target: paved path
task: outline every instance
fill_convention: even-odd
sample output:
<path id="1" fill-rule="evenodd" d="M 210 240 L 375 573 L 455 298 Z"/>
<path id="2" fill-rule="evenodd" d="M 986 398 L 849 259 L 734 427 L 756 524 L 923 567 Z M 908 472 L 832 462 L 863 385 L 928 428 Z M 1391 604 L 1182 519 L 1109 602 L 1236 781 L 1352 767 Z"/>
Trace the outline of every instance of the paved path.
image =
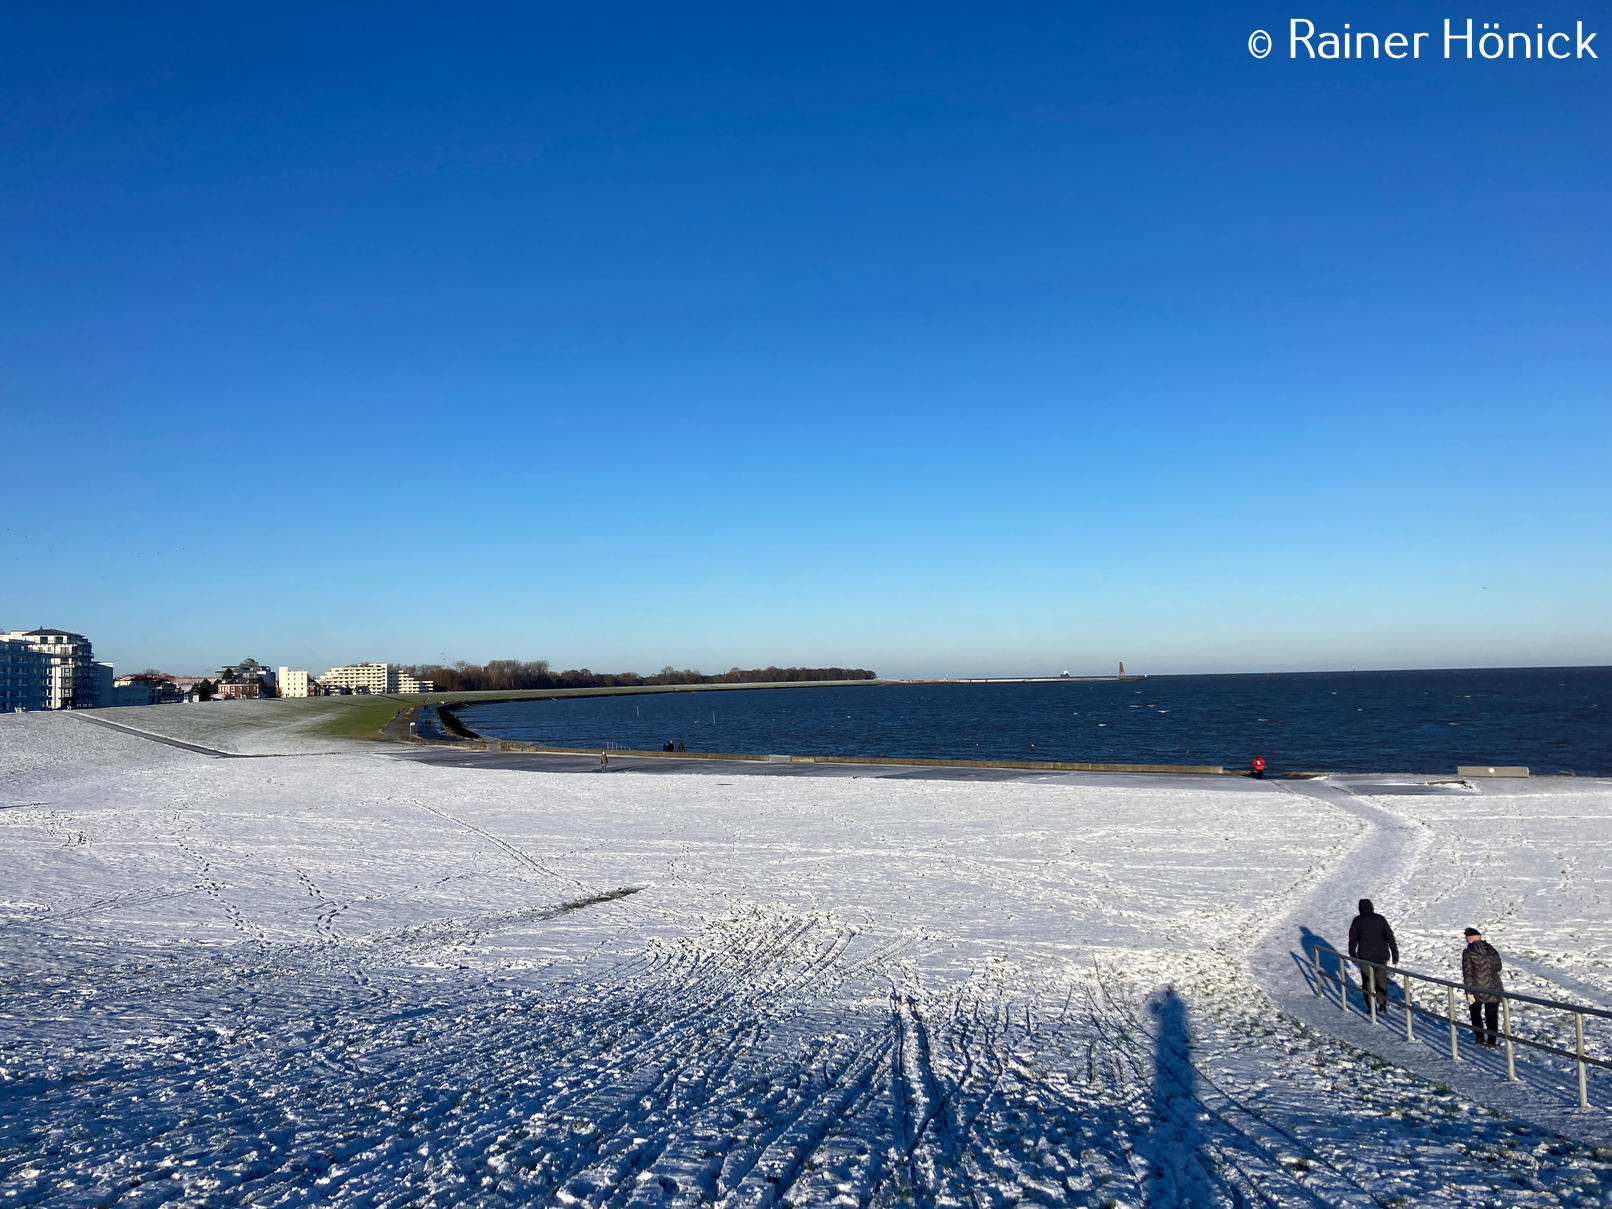
<path id="1" fill-rule="evenodd" d="M 610 753 L 608 766 L 601 766 L 597 754 L 576 755 L 502 751 L 488 752 L 433 745 L 399 747 L 398 755 L 428 764 L 503 770 L 581 773 L 613 775 L 625 772 L 658 775 L 832 777 L 996 782 L 1023 781 L 1036 783 L 1132 787 L 1152 783 L 1178 788 L 1207 789 L 1225 792 L 1270 792 L 1275 784 L 1232 775 L 1040 771 L 1033 769 L 839 763 L 791 763 L 760 758 L 741 760 L 678 759 L 674 756 L 632 756 Z"/>
<path id="2" fill-rule="evenodd" d="M 176 748 L 216 758 L 236 758 L 238 754 L 181 741 L 99 718 L 91 717 L 84 713 L 75 711 L 73 716 L 84 722 Z"/>
<path id="3" fill-rule="evenodd" d="M 262 759 L 351 754 L 335 751 L 289 752 L 267 753 L 247 753 L 231 752 L 195 744 L 92 716 L 83 711 L 72 711 L 71 716 L 85 722 L 146 740 L 214 758 L 231 759 Z"/>
<path id="4" fill-rule="evenodd" d="M 1464 1023 L 1459 1032 L 1462 1062 L 1450 1060 L 1448 1027 L 1417 1017 L 1414 1042 L 1404 1040 L 1402 1000 L 1395 998 L 1387 1015 L 1371 1026 L 1358 989 L 1350 997 L 1350 1011 L 1342 1010 L 1335 983 L 1328 982 L 1321 997 L 1314 995 L 1312 944 L 1347 952 L 1347 929 L 1362 896 L 1383 904 L 1392 903 L 1415 874 L 1435 836 L 1426 825 L 1390 810 L 1377 794 L 1392 787 L 1379 778 L 1337 776 L 1321 780 L 1278 782 L 1302 807 L 1340 810 L 1362 824 L 1355 845 L 1317 870 L 1292 904 L 1250 948 L 1245 958 L 1254 979 L 1284 1012 L 1319 1030 L 1456 1090 L 1479 1102 L 1579 1140 L 1605 1145 L 1612 1136 L 1612 1080 L 1591 1069 L 1591 1110 L 1577 1110 L 1576 1068 L 1568 1061 L 1517 1049 L 1518 1084 L 1506 1083 L 1504 1051 L 1475 1051 Z M 1431 1007 L 1438 992 L 1417 988 L 1418 1001 Z M 1465 1004 L 1457 1003 L 1458 1022 L 1465 1022 Z M 1577 998 L 1565 986 L 1561 998 Z"/>

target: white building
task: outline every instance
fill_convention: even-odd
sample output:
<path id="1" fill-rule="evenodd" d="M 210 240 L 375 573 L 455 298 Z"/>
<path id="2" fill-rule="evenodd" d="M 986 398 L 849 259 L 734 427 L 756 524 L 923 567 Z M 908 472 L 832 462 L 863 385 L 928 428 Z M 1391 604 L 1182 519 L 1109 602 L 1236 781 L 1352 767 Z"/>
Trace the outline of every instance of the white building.
<path id="1" fill-rule="evenodd" d="M 98 682 L 104 680 L 110 690 L 112 664 L 96 664 L 90 641 L 82 635 L 54 629 L 39 629 L 30 631 L 11 631 L 0 634 L 1 639 L 24 642 L 45 659 L 47 667 L 47 685 L 43 709 L 93 708 L 100 703 Z"/>
<path id="2" fill-rule="evenodd" d="M 347 665 L 333 668 L 318 678 L 319 685 L 329 690 L 380 694 L 388 691 L 389 667 L 386 663 L 367 662 L 354 665 Z"/>
<path id="3" fill-rule="evenodd" d="M 50 679 L 48 661 L 29 641 L 0 636 L 0 712 L 45 709 L 48 696 Z"/>
<path id="4" fill-rule="evenodd" d="M 408 673 L 393 669 L 389 674 L 389 682 L 392 686 L 390 691 L 402 694 L 412 694 L 429 693 L 434 691 L 434 682 L 429 680 L 418 680 Z"/>
<path id="5" fill-rule="evenodd" d="M 283 666 L 279 666 L 277 676 L 277 694 L 282 697 L 298 697 L 302 698 L 318 695 L 318 682 L 311 679 L 307 670 L 298 670 Z"/>
<path id="6" fill-rule="evenodd" d="M 367 662 L 333 668 L 318 679 L 317 683 L 327 690 L 381 694 L 387 692 L 413 694 L 433 691 L 433 681 L 422 681 L 385 663 Z"/>

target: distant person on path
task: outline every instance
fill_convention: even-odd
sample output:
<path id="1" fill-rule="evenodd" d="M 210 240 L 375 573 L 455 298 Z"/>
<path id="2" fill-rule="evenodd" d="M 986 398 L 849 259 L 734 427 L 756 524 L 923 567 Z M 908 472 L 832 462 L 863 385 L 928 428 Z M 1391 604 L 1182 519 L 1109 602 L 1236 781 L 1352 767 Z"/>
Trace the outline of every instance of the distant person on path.
<path id="1" fill-rule="evenodd" d="M 686 752 L 684 741 L 678 740 L 676 746 L 676 751 L 680 753 Z"/>
<path id="2" fill-rule="evenodd" d="M 1469 987 L 1483 988 L 1477 991 L 1468 990 L 1467 995 L 1474 1040 L 1480 1047 L 1497 1048 L 1499 1033 L 1498 1025 L 1499 1009 L 1503 987 L 1501 976 L 1502 962 L 1498 951 L 1484 939 L 1478 929 L 1469 926 L 1464 932 L 1466 946 L 1462 954 L 1462 981 Z"/>
<path id="3" fill-rule="evenodd" d="M 1363 990 L 1374 983 L 1378 1013 L 1386 1011 L 1388 986 L 1387 971 L 1370 964 L 1392 961 L 1393 965 L 1399 963 L 1399 952 L 1392 928 L 1384 917 L 1376 913 L 1371 900 L 1363 898 L 1358 901 L 1359 914 L 1351 921 L 1348 944 L 1350 956 L 1360 963 Z"/>

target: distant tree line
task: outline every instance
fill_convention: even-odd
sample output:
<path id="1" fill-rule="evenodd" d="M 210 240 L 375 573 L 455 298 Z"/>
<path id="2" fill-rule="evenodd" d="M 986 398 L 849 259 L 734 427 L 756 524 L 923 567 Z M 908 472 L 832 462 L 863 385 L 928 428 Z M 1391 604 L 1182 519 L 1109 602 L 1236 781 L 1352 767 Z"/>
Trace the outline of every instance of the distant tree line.
<path id="1" fill-rule="evenodd" d="M 876 672 L 867 669 L 779 667 L 752 669 L 731 668 L 728 672 L 710 675 L 689 669 L 678 670 L 668 666 L 647 677 L 633 672 L 597 673 L 585 668 L 554 672 L 547 661 L 493 660 L 482 666 L 460 661 L 450 666 L 432 665 L 411 665 L 401 668 L 418 679 L 431 681 L 437 691 L 492 691 L 558 688 L 579 688 L 763 682 L 802 682 L 876 679 Z"/>

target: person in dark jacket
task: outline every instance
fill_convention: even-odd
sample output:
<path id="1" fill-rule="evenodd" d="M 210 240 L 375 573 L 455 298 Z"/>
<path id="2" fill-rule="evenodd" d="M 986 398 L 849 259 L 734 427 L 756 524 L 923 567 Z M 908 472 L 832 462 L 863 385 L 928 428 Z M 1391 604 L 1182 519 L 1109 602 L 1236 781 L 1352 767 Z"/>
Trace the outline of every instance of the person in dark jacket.
<path id="1" fill-rule="evenodd" d="M 1466 984 L 1470 1015 L 1475 1043 L 1486 1048 L 1496 1048 L 1500 1031 L 1498 1027 L 1499 1007 L 1503 986 L 1501 978 L 1502 961 L 1496 949 L 1482 938 L 1481 931 L 1469 926 L 1464 932 L 1466 946 L 1462 955 L 1462 982 Z"/>
<path id="2" fill-rule="evenodd" d="M 1375 912 L 1372 901 L 1364 898 L 1358 902 L 1359 913 L 1351 923 L 1349 931 L 1349 955 L 1360 963 L 1363 989 L 1374 984 L 1378 1011 L 1385 1011 L 1387 1006 L 1388 979 L 1386 971 L 1370 963 L 1399 962 L 1399 952 L 1393 930 L 1386 919 Z"/>

